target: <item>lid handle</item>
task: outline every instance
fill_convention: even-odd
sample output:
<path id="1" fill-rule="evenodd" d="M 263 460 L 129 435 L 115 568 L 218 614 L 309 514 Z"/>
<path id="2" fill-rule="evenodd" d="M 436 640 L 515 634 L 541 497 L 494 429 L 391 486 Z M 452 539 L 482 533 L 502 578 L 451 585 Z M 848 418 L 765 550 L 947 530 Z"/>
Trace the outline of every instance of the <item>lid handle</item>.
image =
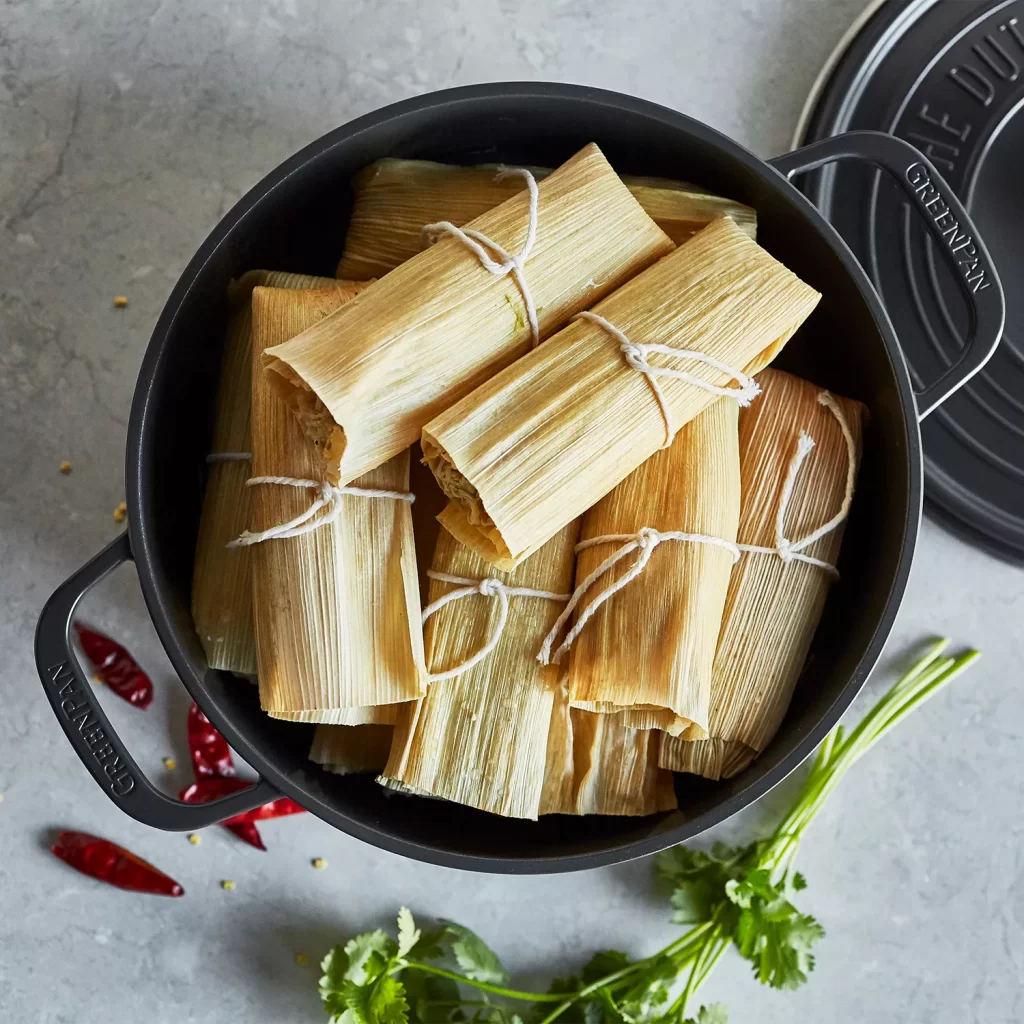
<path id="1" fill-rule="evenodd" d="M 771 165 L 788 179 L 840 159 L 855 159 L 873 164 L 888 172 L 903 190 L 930 233 L 960 283 L 970 310 L 970 327 L 959 357 L 935 381 L 916 392 L 919 418 L 923 420 L 985 366 L 1001 340 L 1005 317 L 1005 298 L 997 272 L 985 246 L 964 207 L 930 161 L 911 144 L 895 136 L 875 131 L 855 131 L 827 138 L 770 161 Z"/>

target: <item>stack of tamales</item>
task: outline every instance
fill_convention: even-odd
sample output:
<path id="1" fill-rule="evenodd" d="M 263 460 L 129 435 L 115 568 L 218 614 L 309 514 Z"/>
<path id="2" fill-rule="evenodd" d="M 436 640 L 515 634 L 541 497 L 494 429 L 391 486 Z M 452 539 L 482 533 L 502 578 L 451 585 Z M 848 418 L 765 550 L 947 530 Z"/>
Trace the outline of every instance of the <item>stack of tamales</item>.
<path id="1" fill-rule="evenodd" d="M 234 283 L 193 579 L 193 615 L 210 667 L 257 679 L 260 704 L 273 718 L 316 724 L 310 758 L 329 772 L 371 774 L 409 799 L 432 797 L 519 819 L 548 814 L 648 815 L 676 808 L 675 771 L 722 778 L 743 770 L 768 744 L 785 715 L 832 583 L 859 462 L 864 406 L 768 367 L 821 298 L 756 242 L 756 211 L 683 181 L 618 176 L 593 143 L 555 170 L 460 166 L 382 159 L 355 176 L 353 209 L 335 280 L 253 270 Z M 441 531 L 419 511 L 436 504 Z"/>

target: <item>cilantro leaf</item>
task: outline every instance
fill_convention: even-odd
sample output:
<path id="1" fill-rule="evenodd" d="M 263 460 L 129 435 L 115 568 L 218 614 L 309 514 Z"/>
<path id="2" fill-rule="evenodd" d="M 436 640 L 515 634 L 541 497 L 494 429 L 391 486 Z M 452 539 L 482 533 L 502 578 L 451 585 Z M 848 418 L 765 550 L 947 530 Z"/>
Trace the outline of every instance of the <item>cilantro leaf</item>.
<path id="1" fill-rule="evenodd" d="M 463 1021 L 464 1017 L 459 1009 L 461 998 L 457 984 L 450 979 L 408 969 L 402 976 L 409 1008 L 409 1024 L 447 1024 L 451 1021 Z"/>
<path id="2" fill-rule="evenodd" d="M 344 1013 L 341 1017 L 341 1024 L 371 1024 L 369 1001 L 372 993 L 370 988 L 348 980 L 343 984 L 342 997 L 346 1008 L 347 1018 Z"/>
<path id="3" fill-rule="evenodd" d="M 421 931 L 416 928 L 412 913 L 405 906 L 399 909 L 397 920 L 398 938 L 397 956 L 402 957 L 406 956 L 414 948 L 421 938 Z"/>
<path id="4" fill-rule="evenodd" d="M 336 1024 L 347 1009 L 343 994 L 343 990 L 349 965 L 349 957 L 340 945 L 330 950 L 322 960 L 321 967 L 323 974 L 319 980 L 319 995 L 323 1002 L 325 1012 L 331 1015 L 331 1024 Z"/>
<path id="5" fill-rule="evenodd" d="M 482 982 L 499 985 L 506 983 L 508 976 L 496 954 L 477 936 L 469 929 L 457 924 L 445 922 L 446 933 L 453 939 L 452 949 L 460 968 L 467 977 Z"/>
<path id="6" fill-rule="evenodd" d="M 696 1018 L 689 1018 L 682 1024 L 728 1024 L 728 1015 L 724 1006 L 719 1003 L 714 1003 L 707 1006 L 701 1006 Z"/>
<path id="7" fill-rule="evenodd" d="M 368 985 L 386 969 L 388 961 L 397 953 L 397 946 L 382 929 L 354 936 L 345 946 L 344 951 L 348 959 L 348 966 L 344 976 L 358 986 Z"/>
<path id="8" fill-rule="evenodd" d="M 407 1024 L 409 1007 L 405 997 L 405 989 L 402 983 L 393 976 L 382 976 L 372 988 L 368 1003 L 369 1017 L 368 1024 Z"/>
<path id="9" fill-rule="evenodd" d="M 630 961 L 625 953 L 615 950 L 606 950 L 594 954 L 590 961 L 585 965 L 582 971 L 582 980 L 585 987 L 611 974 L 616 972 L 629 965 Z"/>
<path id="10" fill-rule="evenodd" d="M 717 894 L 708 880 L 700 878 L 682 880 L 673 891 L 670 900 L 673 909 L 672 922 L 683 924 L 697 924 L 710 920 L 718 900 L 715 898 Z"/>
<path id="11" fill-rule="evenodd" d="M 800 891 L 806 889 L 807 883 L 805 878 L 801 872 L 795 872 L 790 879 L 790 885 L 794 891 Z"/>
<path id="12" fill-rule="evenodd" d="M 445 946 L 450 938 L 446 928 L 442 927 L 437 929 L 429 930 L 421 933 L 420 937 L 413 947 L 409 950 L 407 955 L 418 960 L 424 960 L 439 959 L 445 955 Z"/>

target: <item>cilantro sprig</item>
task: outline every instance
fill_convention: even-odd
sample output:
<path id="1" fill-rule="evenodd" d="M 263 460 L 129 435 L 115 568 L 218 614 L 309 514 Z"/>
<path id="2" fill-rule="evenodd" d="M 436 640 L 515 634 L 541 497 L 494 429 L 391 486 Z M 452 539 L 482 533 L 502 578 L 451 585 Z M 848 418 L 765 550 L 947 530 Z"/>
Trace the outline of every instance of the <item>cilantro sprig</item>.
<path id="1" fill-rule="evenodd" d="M 692 998 L 730 946 L 749 962 L 757 981 L 776 989 L 795 989 L 805 983 L 814 967 L 813 947 L 825 934 L 817 919 L 799 911 L 794 901 L 807 883 L 793 865 L 803 834 L 844 775 L 880 738 L 974 662 L 979 655 L 973 650 L 955 658 L 944 656 L 949 641 L 937 641 L 852 730 L 837 726 L 820 746 L 798 801 L 771 835 L 741 848 L 717 844 L 709 850 L 671 849 L 656 857 L 656 871 L 670 886 L 674 922 L 690 926 L 686 932 L 654 955 L 635 961 L 617 950 L 599 952 L 573 977 L 556 979 L 545 994 L 509 988 L 509 978 L 496 954 L 468 928 L 447 921 L 429 932 L 419 928 L 407 907 L 400 910 L 394 937 L 381 930 L 361 934 L 330 951 L 323 960 L 319 991 L 332 1024 L 714 1024 L 728 1024 L 721 1005 L 702 1006 L 692 1018 L 686 1016 Z"/>

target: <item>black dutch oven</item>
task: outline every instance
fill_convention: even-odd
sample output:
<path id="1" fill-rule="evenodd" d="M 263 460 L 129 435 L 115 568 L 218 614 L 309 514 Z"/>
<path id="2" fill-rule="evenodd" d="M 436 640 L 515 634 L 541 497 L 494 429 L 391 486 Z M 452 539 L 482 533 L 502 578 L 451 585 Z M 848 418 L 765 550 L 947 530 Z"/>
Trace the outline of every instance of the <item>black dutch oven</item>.
<path id="1" fill-rule="evenodd" d="M 45 691 L 65 732 L 94 778 L 125 812 L 148 825 L 171 830 L 197 829 L 284 793 L 344 832 L 384 849 L 442 865 L 497 872 L 552 872 L 589 868 L 648 854 L 697 835 L 762 796 L 804 760 L 853 700 L 878 659 L 904 593 L 918 534 L 922 500 L 922 460 L 919 421 L 982 367 L 999 341 L 1004 317 L 1003 293 L 991 262 L 966 213 L 928 160 L 905 141 L 868 131 L 831 138 L 766 163 L 721 134 L 681 114 L 648 102 L 600 90 L 553 84 L 496 84 L 445 91 L 393 105 L 337 129 L 300 151 L 251 190 L 218 225 L 189 264 L 163 310 L 142 364 L 129 421 L 127 448 L 128 530 L 57 589 L 42 611 L 36 637 L 36 660 Z M 785 350 L 777 365 L 870 406 L 859 484 L 842 551 L 841 580 L 833 586 L 808 662 L 785 723 L 764 754 L 739 777 L 718 783 L 678 776 L 679 811 L 645 818 L 551 818 L 534 823 L 503 819 L 452 804 L 389 795 L 369 778 L 331 776 L 307 760 L 312 727 L 274 721 L 260 710 L 255 689 L 206 665 L 190 614 L 190 580 L 219 361 L 226 325 L 225 290 L 230 279 L 256 266 L 331 276 L 350 210 L 349 176 L 375 159 L 390 156 L 462 163 L 558 164 L 593 140 L 621 172 L 687 179 L 757 208 L 760 243 L 825 296 L 814 315 Z M 261 779 L 255 788 L 206 805 L 186 805 L 155 790 L 114 734 L 73 651 L 69 629 L 76 604 L 88 589 L 126 560 L 134 560 L 155 628 L 186 689 Z M 842 239 L 788 179 L 839 158 L 867 161 L 892 173 L 962 283 L 972 311 L 970 334 L 951 368 L 915 393 L 890 321 L 873 287 Z M 953 252 L 944 233 L 954 222 L 970 245 Z"/>

